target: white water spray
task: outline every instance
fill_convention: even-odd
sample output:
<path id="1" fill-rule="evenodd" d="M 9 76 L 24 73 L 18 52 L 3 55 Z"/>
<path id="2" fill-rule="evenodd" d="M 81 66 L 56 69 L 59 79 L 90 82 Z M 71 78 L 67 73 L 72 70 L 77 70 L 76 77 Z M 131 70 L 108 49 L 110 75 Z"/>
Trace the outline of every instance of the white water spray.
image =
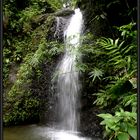
<path id="1" fill-rule="evenodd" d="M 59 102 L 58 106 L 59 108 L 60 125 L 60 129 L 73 131 L 77 131 L 79 119 L 79 114 L 77 111 L 78 103 L 79 103 L 78 99 L 80 87 L 79 80 L 79 73 L 76 67 L 76 59 L 78 52 L 78 48 L 80 45 L 80 36 L 82 28 L 82 15 L 80 11 L 80 9 L 75 9 L 75 13 L 72 17 L 70 21 L 70 23 L 67 29 L 64 33 L 64 37 L 66 46 L 66 49 L 65 54 L 62 60 L 59 64 L 57 68 L 58 68 L 59 75 L 58 76 L 57 85 L 59 96 L 58 98 Z"/>

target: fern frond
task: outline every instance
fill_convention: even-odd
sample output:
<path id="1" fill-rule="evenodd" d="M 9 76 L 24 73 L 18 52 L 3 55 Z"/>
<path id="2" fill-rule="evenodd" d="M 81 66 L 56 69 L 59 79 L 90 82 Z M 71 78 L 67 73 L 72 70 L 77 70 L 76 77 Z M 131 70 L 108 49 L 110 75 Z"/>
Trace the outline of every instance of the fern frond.
<path id="1" fill-rule="evenodd" d="M 115 45 L 113 46 L 118 47 L 118 45 L 119 39 L 116 39 L 112 45 Z"/>
<path id="2" fill-rule="evenodd" d="M 118 55 L 109 60 L 109 62 L 116 62 L 120 59 L 122 59 L 122 56 L 120 55 Z"/>
<path id="3" fill-rule="evenodd" d="M 126 55 L 127 53 L 131 53 L 132 50 L 136 49 L 135 46 L 136 45 L 129 45 L 131 46 L 126 46 L 125 50 L 123 50 L 123 54 Z"/>
<path id="4" fill-rule="evenodd" d="M 122 41 L 118 46 L 119 51 L 120 50 L 124 43 L 124 41 Z"/>

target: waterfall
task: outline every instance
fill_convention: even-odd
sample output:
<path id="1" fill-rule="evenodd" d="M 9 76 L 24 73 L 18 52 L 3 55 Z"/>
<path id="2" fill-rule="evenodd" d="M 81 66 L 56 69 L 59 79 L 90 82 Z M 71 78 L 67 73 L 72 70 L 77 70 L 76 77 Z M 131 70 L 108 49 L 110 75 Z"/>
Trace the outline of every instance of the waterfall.
<path id="1" fill-rule="evenodd" d="M 70 22 L 67 28 L 64 32 L 65 52 L 63 57 L 56 68 L 56 73 L 58 73 L 57 79 L 56 82 L 58 98 L 57 110 L 58 114 L 59 121 L 58 124 L 57 129 L 53 128 L 48 129 L 48 135 L 51 139 L 52 140 L 89 140 L 89 139 L 79 136 L 80 133 L 78 132 L 79 122 L 79 115 L 78 108 L 80 104 L 80 89 L 79 72 L 76 66 L 77 58 L 78 60 L 80 59 L 80 55 L 78 49 L 80 46 L 80 35 L 82 31 L 82 27 L 83 21 L 82 14 L 79 8 L 78 8 L 76 9 L 75 10 L 75 14 L 71 17 Z"/>
<path id="2" fill-rule="evenodd" d="M 83 20 L 82 19 L 82 15 L 80 11 L 80 9 L 75 9 L 75 14 L 72 16 L 68 27 L 64 33 L 64 37 L 65 45 L 66 47 L 64 56 L 61 62 L 59 63 L 57 68 L 59 73 L 57 82 L 58 96 L 59 94 L 58 101 L 59 101 L 58 106 L 59 116 L 57 117 L 60 117 L 60 128 L 64 130 L 66 130 L 77 131 L 79 119 L 79 113 L 77 113 L 77 108 L 79 105 L 79 98 L 78 100 L 80 87 L 79 80 L 79 73 L 76 67 L 76 59 L 79 55 L 78 54 L 78 48 L 80 45 L 80 35 L 81 33 Z"/>

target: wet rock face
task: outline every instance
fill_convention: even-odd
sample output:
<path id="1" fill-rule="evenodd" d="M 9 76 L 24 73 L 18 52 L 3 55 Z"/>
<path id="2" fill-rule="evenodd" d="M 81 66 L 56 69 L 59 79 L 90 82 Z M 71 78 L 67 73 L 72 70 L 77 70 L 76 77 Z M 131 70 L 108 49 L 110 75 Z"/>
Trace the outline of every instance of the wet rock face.
<path id="1" fill-rule="evenodd" d="M 69 23 L 70 19 L 72 15 L 70 14 L 71 15 L 63 16 L 56 16 L 55 21 L 55 29 L 54 38 L 59 41 L 62 42 L 64 41 L 64 32 L 66 29 Z"/>
<path id="2" fill-rule="evenodd" d="M 54 113 L 55 108 L 56 96 L 54 92 L 54 89 L 51 82 L 53 77 L 52 78 L 56 66 L 58 61 L 57 60 L 50 62 L 49 63 L 46 59 L 46 62 L 40 65 L 40 69 L 42 70 L 42 74 L 40 78 L 38 80 L 34 79 L 33 80 L 31 89 L 34 96 L 37 96 L 40 101 L 40 109 L 39 107 L 40 113 L 40 123 L 42 124 L 46 124 L 48 125 L 54 123 L 56 119 Z M 55 58 L 58 59 L 60 58 Z"/>
<path id="3" fill-rule="evenodd" d="M 70 15 L 74 14 L 74 10 L 68 9 L 67 10 L 66 8 L 62 10 L 55 13 L 55 16 L 62 17 L 66 16 L 70 16 Z"/>
<path id="4" fill-rule="evenodd" d="M 88 32 L 92 33 L 93 35 L 98 37 L 103 36 L 109 34 L 110 34 L 111 31 L 109 27 L 108 22 L 106 18 L 106 13 L 103 12 L 103 1 L 91 0 L 82 0 L 76 5 L 83 11 L 84 23 L 85 27 L 85 31 L 84 31 L 85 33 Z"/>
<path id="5" fill-rule="evenodd" d="M 132 4 L 132 1 L 128 0 L 127 2 L 124 0 L 119 0 L 114 3 L 113 4 L 112 0 L 78 0 L 77 6 L 83 11 L 84 15 L 85 31 L 86 32 L 90 32 L 94 35 L 98 37 L 103 36 L 109 37 L 113 36 L 114 38 L 115 34 L 112 33 L 116 31 L 115 30 L 113 27 L 114 26 L 121 26 L 125 24 L 127 24 L 133 21 L 137 21 L 137 16 L 136 18 L 137 12 L 137 10 L 134 10 L 130 17 L 126 14 L 123 13 L 130 13 L 128 12 L 130 9 L 134 9 L 137 7 L 137 3 L 135 0 Z"/>
<path id="6" fill-rule="evenodd" d="M 64 38 L 64 30 L 66 29 L 67 21 L 68 23 L 68 18 L 64 17 L 66 18 L 62 17 L 56 17 L 56 22 L 55 31 L 54 35 L 55 39 L 60 40 L 58 41 L 63 42 Z"/>
<path id="7" fill-rule="evenodd" d="M 99 125 L 100 121 L 98 117 L 97 118 L 97 114 L 101 113 L 101 111 L 96 107 L 89 107 L 85 108 L 85 109 L 81 111 L 81 121 L 80 119 L 81 123 L 80 130 L 85 136 L 89 137 L 93 137 L 102 138 L 102 134 L 103 130 L 101 126 Z"/>

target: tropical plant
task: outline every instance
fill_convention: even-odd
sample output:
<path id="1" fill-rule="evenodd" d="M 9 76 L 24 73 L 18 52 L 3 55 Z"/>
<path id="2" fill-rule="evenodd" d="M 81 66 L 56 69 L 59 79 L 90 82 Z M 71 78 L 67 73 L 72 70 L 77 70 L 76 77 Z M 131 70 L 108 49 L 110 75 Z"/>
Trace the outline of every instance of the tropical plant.
<path id="1" fill-rule="evenodd" d="M 137 33 L 135 29 L 134 31 L 134 29 L 136 25 L 136 23 L 134 23 L 130 22 L 129 24 L 118 27 L 116 27 L 121 33 L 121 37 L 122 35 L 123 39 L 131 38 L 135 38 L 135 37 Z"/>
<path id="2" fill-rule="evenodd" d="M 111 67 L 111 65 L 114 65 L 114 69 L 115 67 L 116 69 L 124 71 L 126 73 L 128 73 L 130 69 L 132 69 L 133 60 L 133 56 L 131 56 L 131 52 L 135 49 L 136 49 L 136 46 L 134 45 L 126 45 L 124 48 L 124 41 L 123 41 L 119 43 L 119 39 L 114 40 L 110 38 L 102 38 L 98 40 L 97 43 L 100 47 L 102 47 L 109 57 L 111 59 L 107 62 L 109 62 Z"/>
<path id="3" fill-rule="evenodd" d="M 129 111 L 136 112 L 137 112 L 137 97 L 136 93 L 132 92 L 129 92 L 123 96 L 119 97 L 118 101 L 120 101 L 118 105 L 116 105 L 115 110 L 119 109 L 120 107 L 127 108 L 128 110 L 128 106 L 130 108 Z"/>
<path id="4" fill-rule="evenodd" d="M 136 104 L 137 106 L 136 99 L 136 75 L 136 59 L 137 61 L 136 54 L 136 32 L 134 26 L 136 25 L 131 23 L 130 24 L 119 27 L 118 28 L 121 33 L 121 36 L 124 38 L 119 37 L 119 38 L 115 40 L 110 38 L 104 38 L 104 37 L 97 40 L 97 44 L 101 51 L 105 52 L 108 57 L 107 65 L 112 69 L 112 73 L 113 74 L 108 77 L 112 77 L 109 81 L 106 86 L 96 94 L 97 98 L 94 102 L 94 104 L 98 105 L 103 108 L 111 106 L 113 112 L 115 112 L 115 116 L 108 113 L 104 114 L 99 114 L 98 116 L 104 119 L 101 123 L 101 125 L 105 125 L 105 135 L 103 136 L 109 137 L 109 140 L 127 140 L 132 139 L 136 140 L 137 136 L 136 129 L 136 109 L 137 111 Z M 103 77 L 103 79 L 109 78 L 107 77 Z M 128 111 L 124 111 L 124 109 L 126 110 Z M 119 110 L 121 111 L 116 111 Z"/>
<path id="5" fill-rule="evenodd" d="M 104 119 L 100 124 L 105 126 L 105 131 L 104 135 L 105 137 L 108 136 L 109 138 L 109 140 L 128 140 L 132 139 L 136 140 L 137 138 L 137 133 L 136 120 L 136 116 L 137 116 L 135 112 L 131 112 L 125 111 L 122 109 L 119 110 L 121 111 L 117 111 L 116 110 L 115 115 L 112 115 L 108 113 L 104 114 L 102 114 L 96 115 Z"/>
<path id="6" fill-rule="evenodd" d="M 99 69 L 95 67 L 89 74 L 90 74 L 90 77 L 88 78 L 93 78 L 92 81 L 93 83 L 97 77 L 100 81 L 102 76 L 103 76 L 103 72 Z"/>

